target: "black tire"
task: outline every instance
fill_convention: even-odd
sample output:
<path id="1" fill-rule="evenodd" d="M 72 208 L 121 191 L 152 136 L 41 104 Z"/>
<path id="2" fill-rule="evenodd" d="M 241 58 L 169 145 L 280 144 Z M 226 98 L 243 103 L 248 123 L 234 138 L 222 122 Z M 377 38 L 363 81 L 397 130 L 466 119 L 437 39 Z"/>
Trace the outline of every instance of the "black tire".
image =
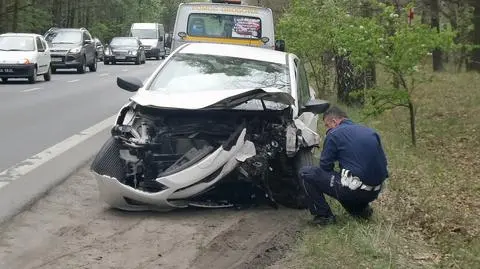
<path id="1" fill-rule="evenodd" d="M 43 75 L 45 81 L 50 81 L 51 79 L 52 68 L 49 66 L 47 73 Z"/>
<path id="2" fill-rule="evenodd" d="M 57 71 L 55 67 L 51 67 L 51 73 L 53 74 L 57 73 Z"/>
<path id="3" fill-rule="evenodd" d="M 104 60 L 104 65 L 109 65 L 110 63 L 111 62 L 105 61 Z"/>
<path id="4" fill-rule="evenodd" d="M 81 65 L 78 67 L 77 68 L 77 73 L 83 74 L 84 72 L 85 74 L 86 68 L 86 59 L 84 55 Z"/>
<path id="5" fill-rule="evenodd" d="M 8 78 L 3 78 L 0 80 L 4 83 L 7 83 L 8 82 Z"/>
<path id="6" fill-rule="evenodd" d="M 139 65 L 140 63 L 140 58 L 138 55 L 135 61 L 135 65 Z"/>
<path id="7" fill-rule="evenodd" d="M 96 55 L 91 65 L 89 65 L 89 71 L 92 72 L 96 72 L 97 70 L 97 58 Z"/>
<path id="8" fill-rule="evenodd" d="M 296 154 L 294 163 L 295 167 L 295 175 L 294 179 L 298 187 L 297 191 L 296 208 L 303 209 L 307 208 L 305 193 L 303 185 L 298 175 L 301 168 L 307 166 L 314 166 L 314 157 L 312 152 L 312 148 L 302 148 Z"/>
<path id="9" fill-rule="evenodd" d="M 30 76 L 28 77 L 28 81 L 30 84 L 34 84 L 36 82 L 37 74 L 37 69 L 35 68 L 34 67 L 32 76 Z"/>

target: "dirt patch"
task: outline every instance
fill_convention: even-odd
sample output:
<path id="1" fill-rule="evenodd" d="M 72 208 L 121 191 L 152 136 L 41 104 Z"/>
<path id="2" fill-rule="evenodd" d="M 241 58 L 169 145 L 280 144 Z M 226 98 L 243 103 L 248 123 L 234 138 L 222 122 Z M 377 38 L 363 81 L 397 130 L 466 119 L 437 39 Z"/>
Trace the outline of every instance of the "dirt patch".
<path id="1" fill-rule="evenodd" d="M 302 211 L 285 209 L 259 208 L 239 211 L 231 209 L 213 210 L 183 210 L 166 213 L 139 213 L 125 212 L 111 209 L 98 199 L 97 185 L 86 166 L 28 209 L 0 227 L 0 268 L 47 268 L 51 269 L 86 268 L 176 268 L 265 268 L 280 259 L 295 241 L 297 232 L 301 229 L 301 221 Z"/>

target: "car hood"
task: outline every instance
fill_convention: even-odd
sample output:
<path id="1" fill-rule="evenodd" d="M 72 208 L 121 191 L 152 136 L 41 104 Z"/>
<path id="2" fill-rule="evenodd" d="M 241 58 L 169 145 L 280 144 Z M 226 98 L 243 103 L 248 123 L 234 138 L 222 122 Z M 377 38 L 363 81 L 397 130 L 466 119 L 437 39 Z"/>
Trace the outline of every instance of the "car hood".
<path id="1" fill-rule="evenodd" d="M 156 46 L 158 41 L 157 39 L 140 39 L 140 40 L 143 45 L 152 46 Z"/>
<path id="2" fill-rule="evenodd" d="M 26 58 L 30 59 L 29 60 L 29 61 L 33 61 L 37 54 L 33 51 L 0 51 L 0 64 L 6 63 L 13 64 L 20 63 L 24 63 Z"/>
<path id="3" fill-rule="evenodd" d="M 134 46 L 110 46 L 108 47 L 112 50 L 138 50 L 138 47 Z"/>
<path id="4" fill-rule="evenodd" d="M 58 43 L 53 43 L 49 42 L 48 44 L 51 49 L 56 50 L 68 50 L 79 47 L 82 45 L 79 43 L 70 44 Z"/>
<path id="5" fill-rule="evenodd" d="M 286 105 L 295 105 L 295 100 L 290 94 L 275 88 L 264 88 L 262 89 L 247 89 L 225 90 L 194 92 L 168 94 L 160 92 L 142 90 L 129 99 L 142 106 L 146 106 L 162 108 L 189 109 L 224 109 L 233 108 L 253 99 L 261 99 L 265 101 L 269 101 Z"/>

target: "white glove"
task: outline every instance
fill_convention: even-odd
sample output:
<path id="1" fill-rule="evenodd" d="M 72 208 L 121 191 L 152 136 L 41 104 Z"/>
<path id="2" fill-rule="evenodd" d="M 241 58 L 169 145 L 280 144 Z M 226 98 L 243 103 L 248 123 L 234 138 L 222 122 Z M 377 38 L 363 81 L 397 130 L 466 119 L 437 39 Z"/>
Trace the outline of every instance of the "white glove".
<path id="1" fill-rule="evenodd" d="M 352 190 L 355 190 L 359 188 L 362 184 L 362 183 L 359 178 L 355 176 L 355 177 L 352 176 L 349 170 L 343 169 L 342 168 L 341 175 L 341 182 L 342 186 L 347 187 Z"/>

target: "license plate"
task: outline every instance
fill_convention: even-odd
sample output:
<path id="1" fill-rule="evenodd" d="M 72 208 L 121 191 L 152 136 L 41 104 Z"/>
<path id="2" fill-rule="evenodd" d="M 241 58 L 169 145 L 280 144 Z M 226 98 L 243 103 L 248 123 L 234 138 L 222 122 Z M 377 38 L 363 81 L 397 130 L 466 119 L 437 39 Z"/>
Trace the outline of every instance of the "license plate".
<path id="1" fill-rule="evenodd" d="M 121 60 L 125 59 L 127 57 L 123 56 L 117 56 L 114 58 Z"/>
<path id="2" fill-rule="evenodd" d="M 0 73 L 12 73 L 15 71 L 11 68 L 0 68 Z"/>
<path id="3" fill-rule="evenodd" d="M 62 62 L 62 58 L 52 58 L 52 61 L 55 62 Z"/>

